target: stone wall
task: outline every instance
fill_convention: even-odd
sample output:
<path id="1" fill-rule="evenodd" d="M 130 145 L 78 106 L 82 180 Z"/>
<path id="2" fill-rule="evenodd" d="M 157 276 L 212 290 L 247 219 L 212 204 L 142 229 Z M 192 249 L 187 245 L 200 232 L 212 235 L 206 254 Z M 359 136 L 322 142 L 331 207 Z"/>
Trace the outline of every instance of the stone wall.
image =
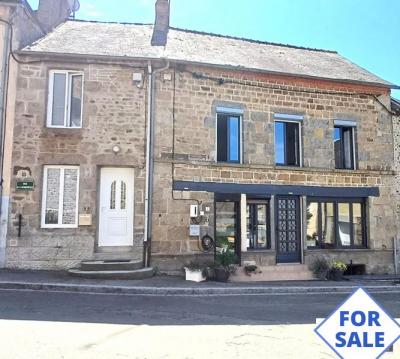
<path id="1" fill-rule="evenodd" d="M 395 117 L 394 115 L 393 120 L 394 143 L 394 156 L 396 172 L 396 183 L 397 203 L 397 208 L 398 222 L 400 222 L 400 116 Z M 399 237 L 400 235 L 400 228 L 399 230 Z"/>
<path id="2" fill-rule="evenodd" d="M 179 201 L 172 199 L 171 186 L 173 180 L 232 183 L 288 184 L 343 187 L 380 187 L 380 196 L 369 200 L 368 230 L 370 248 L 380 251 L 390 250 L 398 228 L 395 220 L 394 187 L 393 142 L 391 117 L 373 97 L 366 94 L 376 94 L 387 107 L 390 101 L 388 90 L 381 88 L 311 80 L 293 79 L 269 75 L 257 75 L 238 71 L 234 72 L 197 67 L 180 68 L 168 70 L 171 76 L 159 77 L 157 83 L 156 130 L 155 203 L 153 219 L 153 258 L 163 258 L 168 255 L 199 253 L 196 239 L 189 237 L 189 206 L 197 200 L 212 208 L 207 219 L 213 226 L 213 194 L 183 191 L 172 194 Z M 216 106 L 243 108 L 243 164 L 236 165 L 215 163 Z M 273 113 L 302 114 L 303 168 L 275 167 Z M 336 170 L 334 161 L 333 130 L 335 119 L 350 119 L 357 122 L 357 171 Z M 369 266 L 370 272 L 382 265 L 382 271 L 393 271 L 393 261 Z M 389 257 L 376 255 L 377 261 Z"/>
<path id="3" fill-rule="evenodd" d="M 132 73 L 139 70 L 118 65 L 44 63 L 39 64 L 21 65 L 19 72 L 13 147 L 13 171 L 9 231 L 7 246 L 7 266 L 13 268 L 67 268 L 75 265 L 83 259 L 91 259 L 97 244 L 97 230 L 99 174 L 101 166 L 131 167 L 135 168 L 135 190 L 134 253 L 136 259 L 141 259 L 144 227 L 145 147 L 145 131 L 146 93 L 145 88 L 137 88 L 132 81 Z M 93 215 L 93 225 L 74 229 L 41 229 L 41 218 L 42 178 L 44 165 L 78 165 L 80 170 L 79 213 L 88 213 Z M 47 94 L 49 71 L 56 69 L 84 71 L 83 129 L 58 129 L 45 127 L 46 119 Z M 25 171 L 32 177 L 36 186 L 34 191 L 15 191 L 15 182 L 21 171 Z M 22 237 L 17 236 L 18 214 L 23 216 Z M 120 153 L 114 154 L 112 149 L 115 144 L 122 148 Z"/>
<path id="4" fill-rule="evenodd" d="M 391 272 L 392 262 L 388 263 L 393 238 L 398 231 L 395 215 L 396 205 L 393 199 L 395 192 L 392 125 L 391 118 L 368 93 L 376 94 L 384 104 L 389 105 L 389 92 L 384 88 L 291 78 L 287 77 L 210 69 L 205 67 L 176 67 L 156 76 L 156 118 L 152 252 L 153 264 L 172 271 L 178 269 L 193 256 L 207 260 L 211 257 L 200 252 L 198 239 L 189 235 L 189 205 L 201 202 L 203 209 L 208 209 L 201 222 L 201 235 L 208 234 L 214 237 L 214 193 L 182 191 L 172 191 L 173 180 L 205 182 L 302 185 L 337 187 L 379 187 L 380 196 L 368 200 L 368 226 L 370 251 L 364 251 L 360 256 L 351 251 L 344 255 L 367 259 L 369 271 Z M 132 84 L 132 68 L 115 64 L 63 64 L 46 62 L 36 65 L 22 65 L 19 74 L 13 149 L 13 184 L 21 170 L 27 169 L 38 187 L 32 192 L 12 191 L 9 233 L 7 245 L 7 266 L 22 268 L 68 268 L 83 259 L 92 258 L 97 245 L 98 187 L 100 166 L 127 166 L 135 168 L 135 252 L 139 258 L 142 252 L 144 217 L 146 83 L 139 89 Z M 74 229 L 40 229 L 41 192 L 43 165 L 80 165 L 80 187 L 79 212 L 93 214 L 93 226 Z M 50 69 L 71 69 L 84 71 L 83 129 L 51 129 L 45 127 L 48 75 Z M 216 106 L 243 108 L 243 163 L 235 165 L 215 163 Z M 274 117 L 275 112 L 302 115 L 303 167 L 295 168 L 274 166 Z M 357 122 L 357 170 L 350 171 L 334 169 L 333 127 L 335 119 L 351 119 Z M 17 238 L 17 220 L 20 213 L 23 217 L 22 238 Z M 258 261 L 271 265 L 274 261 L 274 253 L 270 252 Z M 122 148 L 117 156 L 111 151 L 115 144 Z M 206 74 L 207 78 L 199 76 L 198 72 Z M 334 251 L 325 254 L 335 256 Z"/>

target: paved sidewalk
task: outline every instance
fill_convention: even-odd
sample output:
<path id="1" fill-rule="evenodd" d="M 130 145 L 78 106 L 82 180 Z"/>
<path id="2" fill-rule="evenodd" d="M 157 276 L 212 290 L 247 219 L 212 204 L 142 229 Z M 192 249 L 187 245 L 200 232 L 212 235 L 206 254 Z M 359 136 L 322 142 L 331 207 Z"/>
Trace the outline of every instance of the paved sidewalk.
<path id="1" fill-rule="evenodd" d="M 223 283 L 209 281 L 200 283 L 189 282 L 178 276 L 156 276 L 150 279 L 138 280 L 100 280 L 76 278 L 70 277 L 66 272 L 56 271 L 24 271 L 0 270 L 0 289 L 42 290 L 47 291 L 58 291 L 136 295 L 246 295 L 269 294 L 312 293 L 350 293 L 357 287 L 362 286 L 372 292 L 400 292 L 400 280 L 393 277 L 385 276 L 354 276 L 340 282 L 324 281 L 295 281 Z"/>

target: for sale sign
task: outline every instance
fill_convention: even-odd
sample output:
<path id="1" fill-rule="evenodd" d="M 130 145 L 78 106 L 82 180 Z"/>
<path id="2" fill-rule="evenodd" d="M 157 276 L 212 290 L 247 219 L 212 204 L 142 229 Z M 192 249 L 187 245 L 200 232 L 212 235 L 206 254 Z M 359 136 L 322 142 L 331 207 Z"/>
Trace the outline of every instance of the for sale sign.
<path id="1" fill-rule="evenodd" d="M 364 289 L 359 288 L 327 318 L 322 323 L 318 325 L 315 331 L 320 337 L 340 358 L 347 359 L 376 359 L 383 355 L 400 337 L 400 326 Z"/>

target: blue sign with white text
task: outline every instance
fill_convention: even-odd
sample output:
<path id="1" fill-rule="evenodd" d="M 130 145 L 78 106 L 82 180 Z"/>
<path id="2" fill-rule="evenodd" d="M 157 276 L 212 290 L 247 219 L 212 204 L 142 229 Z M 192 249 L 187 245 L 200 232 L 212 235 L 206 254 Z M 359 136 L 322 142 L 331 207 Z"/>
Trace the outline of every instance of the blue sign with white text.
<path id="1" fill-rule="evenodd" d="M 315 331 L 319 336 L 340 358 L 347 359 L 376 359 L 383 355 L 400 337 L 400 327 L 399 323 L 386 313 L 386 312 L 364 289 L 359 288 L 327 318 L 322 323 L 318 325 Z"/>

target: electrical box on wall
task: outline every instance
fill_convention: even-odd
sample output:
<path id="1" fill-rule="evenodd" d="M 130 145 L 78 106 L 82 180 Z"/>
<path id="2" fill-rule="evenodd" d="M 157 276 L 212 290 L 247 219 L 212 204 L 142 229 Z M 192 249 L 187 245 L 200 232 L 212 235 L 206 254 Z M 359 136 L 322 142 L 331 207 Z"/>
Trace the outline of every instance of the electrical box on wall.
<path id="1" fill-rule="evenodd" d="M 191 237 L 196 236 L 200 236 L 200 225 L 190 225 L 189 230 L 190 231 L 190 235 Z"/>
<path id="2" fill-rule="evenodd" d="M 198 217 L 198 205 L 191 205 L 190 208 L 190 216 L 191 218 L 195 218 Z"/>

